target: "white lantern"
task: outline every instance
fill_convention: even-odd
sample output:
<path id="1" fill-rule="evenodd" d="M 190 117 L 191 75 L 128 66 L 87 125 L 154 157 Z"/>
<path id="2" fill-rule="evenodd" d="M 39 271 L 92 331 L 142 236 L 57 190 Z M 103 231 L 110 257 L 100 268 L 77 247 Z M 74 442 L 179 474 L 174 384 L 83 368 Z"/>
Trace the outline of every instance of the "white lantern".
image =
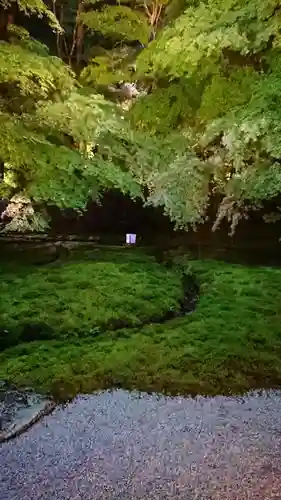
<path id="1" fill-rule="evenodd" d="M 132 234 L 128 233 L 127 235 L 126 233 L 126 244 L 129 245 L 135 245 L 136 243 L 136 234 Z"/>

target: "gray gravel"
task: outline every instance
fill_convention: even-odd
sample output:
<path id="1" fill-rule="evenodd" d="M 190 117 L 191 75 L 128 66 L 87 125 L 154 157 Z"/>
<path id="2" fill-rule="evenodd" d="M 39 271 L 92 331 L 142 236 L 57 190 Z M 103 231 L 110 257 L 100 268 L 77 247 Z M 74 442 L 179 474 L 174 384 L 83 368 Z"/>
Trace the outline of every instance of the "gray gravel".
<path id="1" fill-rule="evenodd" d="M 176 398 L 134 393 L 119 390 L 90 396 L 79 397 L 64 408 L 58 408 L 27 432 L 14 440 L 0 445 L 0 467 L 1 473 L 0 500 L 130 500 L 134 499 L 229 500 L 281 499 L 281 393 L 276 391 L 252 393 L 242 398 Z"/>

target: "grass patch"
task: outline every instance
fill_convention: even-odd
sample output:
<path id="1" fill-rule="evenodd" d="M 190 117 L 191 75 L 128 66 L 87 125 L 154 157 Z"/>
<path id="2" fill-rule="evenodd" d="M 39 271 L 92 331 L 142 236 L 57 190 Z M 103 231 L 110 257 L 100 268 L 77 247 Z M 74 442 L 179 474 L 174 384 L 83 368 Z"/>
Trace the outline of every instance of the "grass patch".
<path id="1" fill-rule="evenodd" d="M 138 322 L 145 317 L 175 305 L 180 295 L 179 274 L 161 267 L 146 257 L 132 263 L 128 255 L 128 262 L 105 264 L 87 262 L 67 265 L 57 271 L 44 269 L 25 274 L 5 272 L 4 277 L 6 302 L 18 316 L 23 309 L 19 303 L 21 299 L 32 316 L 43 308 L 41 314 L 53 324 L 57 322 L 56 339 L 22 344 L 6 350 L 0 354 L 0 378 L 7 378 L 15 383 L 31 385 L 45 391 L 50 391 L 60 398 L 71 396 L 80 391 L 85 392 L 112 386 L 174 393 L 209 394 L 238 392 L 259 387 L 275 387 L 281 385 L 281 270 L 268 268 L 251 268 L 211 261 L 195 261 L 190 264 L 200 280 L 202 294 L 196 311 L 187 317 L 175 319 L 165 324 L 151 324 L 138 329 Z M 95 338 L 87 334 L 91 321 L 97 324 L 116 316 L 129 318 L 135 328 L 109 331 Z M 64 339 L 65 326 L 63 322 L 74 321 L 79 326 L 84 325 L 85 337 Z M 69 303 L 72 319 L 67 312 L 56 311 L 55 305 L 63 296 Z M 25 297 L 32 290 L 43 290 L 43 296 Z M 63 274 L 64 278 L 60 283 L 49 279 Z M 89 292 L 100 298 L 96 303 L 88 297 Z M 76 285 L 82 282 L 86 286 L 87 294 Z M 20 282 L 24 289 L 20 292 L 15 285 Z M 12 321 L 22 321 L 23 312 Z M 78 314 L 82 309 L 83 317 Z"/>
<path id="2" fill-rule="evenodd" d="M 17 344 L 22 341 L 58 339 L 63 340 L 97 335 L 97 333 L 123 326 L 138 326 L 152 318 L 163 315 L 167 311 L 178 308 L 182 292 L 180 282 L 180 274 L 155 263 L 154 259 L 140 254 L 126 253 L 116 254 L 103 254 L 103 260 L 89 259 L 81 262 L 77 261 L 65 263 L 61 265 L 34 266 L 26 265 L 8 266 L 1 268 L 1 285 L 0 326 L 2 330 L 1 345 L 2 349 Z"/>

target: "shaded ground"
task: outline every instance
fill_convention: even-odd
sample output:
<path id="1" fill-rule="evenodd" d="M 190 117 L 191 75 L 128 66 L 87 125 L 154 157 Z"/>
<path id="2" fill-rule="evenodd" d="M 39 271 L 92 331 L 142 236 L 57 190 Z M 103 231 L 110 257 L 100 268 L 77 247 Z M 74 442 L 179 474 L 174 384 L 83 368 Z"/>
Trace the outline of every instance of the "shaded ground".
<path id="1" fill-rule="evenodd" d="M 159 397 L 145 394 L 139 395 L 122 391 L 79 398 L 65 408 L 59 408 L 16 440 L 3 444 L 0 449 L 0 461 L 1 473 L 0 500 L 165 500 L 259 500 L 280 499 L 281 463 L 281 392 L 262 392 L 239 398 L 201 398 L 191 399 Z"/>

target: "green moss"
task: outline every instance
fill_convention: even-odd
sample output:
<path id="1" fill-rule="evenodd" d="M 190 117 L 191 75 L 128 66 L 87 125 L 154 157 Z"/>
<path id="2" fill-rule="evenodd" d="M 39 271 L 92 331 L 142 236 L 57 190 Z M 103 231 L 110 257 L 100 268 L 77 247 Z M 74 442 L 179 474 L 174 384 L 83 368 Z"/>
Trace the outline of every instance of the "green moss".
<path id="1" fill-rule="evenodd" d="M 102 260 L 90 260 L 69 262 L 58 266 L 38 266 L 18 265 L 1 270 L 1 286 L 0 326 L 9 333 L 2 333 L 2 349 L 23 340 L 62 339 L 95 335 L 100 331 L 117 328 L 115 326 L 136 326 L 157 315 L 162 315 L 167 311 L 177 307 L 181 297 L 180 274 L 155 263 L 154 259 L 138 254 L 137 258 L 127 253 L 121 255 L 117 253 L 104 255 Z"/>
<path id="2" fill-rule="evenodd" d="M 63 340 L 58 332 L 56 340 L 34 342 L 20 345 L 6 350 L 0 355 L 0 378 L 7 378 L 19 384 L 28 384 L 45 391 L 51 391 L 60 398 L 100 388 L 112 386 L 194 394 L 198 392 L 211 394 L 235 392 L 257 387 L 281 386 L 281 269 L 251 268 L 210 261 L 194 261 L 191 265 L 201 281 L 202 294 L 197 310 L 189 316 L 158 325 L 153 324 L 138 328 L 109 331 L 95 338 L 88 336 L 67 341 Z M 97 263 L 97 276 L 93 278 L 98 296 L 103 293 L 106 298 L 107 309 L 94 307 L 92 310 L 100 322 L 111 310 L 111 314 L 128 313 L 132 322 L 151 311 L 148 307 L 156 310 L 161 304 L 172 305 L 177 296 L 178 275 L 167 271 L 149 260 L 139 263 L 116 264 L 118 271 L 111 266 L 102 269 L 101 263 Z M 136 284 L 136 292 L 129 291 L 132 276 L 144 284 L 147 293 L 147 282 L 151 294 L 149 301 Z M 105 286 L 105 279 L 108 284 L 113 280 L 119 295 L 124 301 L 110 302 L 111 292 Z M 89 270 L 93 264 L 86 262 L 78 267 L 84 277 L 90 277 Z M 72 278 L 73 301 L 82 296 L 75 293 L 74 278 Z M 69 274 L 72 264 L 61 269 L 65 277 Z M 65 284 L 64 291 L 66 298 L 71 296 Z M 132 314 L 133 303 L 139 313 Z M 81 275 L 77 273 L 77 281 L 81 282 Z M 15 281 L 11 280 L 12 286 L 15 291 Z M 40 276 L 48 272 L 42 270 Z M 91 311 L 90 304 L 87 311 Z"/>

